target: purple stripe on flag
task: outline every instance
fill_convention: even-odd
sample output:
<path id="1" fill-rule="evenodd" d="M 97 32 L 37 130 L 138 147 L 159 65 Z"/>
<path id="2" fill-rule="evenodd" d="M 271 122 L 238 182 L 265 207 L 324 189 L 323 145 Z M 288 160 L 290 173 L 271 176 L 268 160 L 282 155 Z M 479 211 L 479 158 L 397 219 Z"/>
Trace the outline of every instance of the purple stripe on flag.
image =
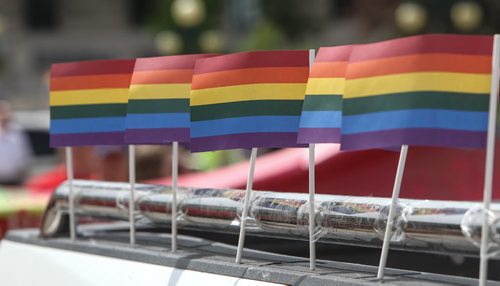
<path id="1" fill-rule="evenodd" d="M 299 130 L 297 142 L 303 144 L 316 143 L 340 143 L 340 128 L 300 128 Z"/>
<path id="2" fill-rule="evenodd" d="M 247 149 L 255 147 L 262 148 L 277 148 L 300 147 L 307 147 L 307 145 L 301 144 L 297 144 L 297 132 L 262 132 L 260 133 L 247 133 L 205 137 L 191 138 L 190 147 L 192 152 L 199 152 L 232 149 Z"/>
<path id="3" fill-rule="evenodd" d="M 459 148 L 484 148 L 486 144 L 486 132 L 482 131 L 444 130 L 446 129 L 397 129 L 391 130 L 362 133 L 356 134 L 342 135 L 341 142 L 341 150 L 352 150 L 371 149 L 392 148 L 403 145 L 418 146 L 452 147 Z"/>
<path id="4" fill-rule="evenodd" d="M 67 134 L 52 134 L 50 137 L 50 147 L 80 146 L 107 145 L 124 145 L 124 132 L 102 132 L 100 133 L 89 133 Z"/>
<path id="5" fill-rule="evenodd" d="M 190 136 L 190 132 L 189 128 L 152 128 L 148 129 L 127 129 L 125 133 L 125 144 L 157 144 L 170 143 L 175 141 L 180 142 L 189 142 Z"/>

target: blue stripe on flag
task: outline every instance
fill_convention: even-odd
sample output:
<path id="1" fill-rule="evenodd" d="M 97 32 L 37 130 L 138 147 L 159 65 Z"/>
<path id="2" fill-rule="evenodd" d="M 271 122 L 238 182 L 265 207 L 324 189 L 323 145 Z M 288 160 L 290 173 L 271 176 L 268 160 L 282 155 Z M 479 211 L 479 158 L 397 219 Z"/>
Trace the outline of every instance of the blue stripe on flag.
<path id="1" fill-rule="evenodd" d="M 415 109 L 413 110 L 403 110 L 371 113 L 359 115 L 345 116 L 342 119 L 342 134 L 352 134 L 395 129 L 416 128 L 425 128 L 446 129 L 470 131 L 487 131 L 488 112 L 482 112 L 456 111 L 450 110 L 428 109 Z"/>
<path id="2" fill-rule="evenodd" d="M 250 117 L 242 117 L 203 121 L 191 122 L 191 137 L 195 138 L 199 137 L 203 137 L 223 135 L 248 133 L 263 132 L 296 132 L 298 131 L 300 116 L 252 116 Z"/>
<path id="3" fill-rule="evenodd" d="M 50 133 L 53 134 L 89 133 L 94 132 L 103 132 L 124 131 L 125 127 L 125 117 L 110 117 L 104 118 L 93 118 L 71 119 L 61 119 L 51 120 Z"/>
<path id="4" fill-rule="evenodd" d="M 149 113 L 145 114 L 127 114 L 126 125 L 127 129 L 133 129 L 156 128 L 188 128 L 190 124 L 190 118 L 189 113 Z"/>
<path id="5" fill-rule="evenodd" d="M 341 119 L 342 113 L 339 111 L 303 111 L 301 115 L 300 124 L 300 128 L 339 128 L 341 125 Z"/>

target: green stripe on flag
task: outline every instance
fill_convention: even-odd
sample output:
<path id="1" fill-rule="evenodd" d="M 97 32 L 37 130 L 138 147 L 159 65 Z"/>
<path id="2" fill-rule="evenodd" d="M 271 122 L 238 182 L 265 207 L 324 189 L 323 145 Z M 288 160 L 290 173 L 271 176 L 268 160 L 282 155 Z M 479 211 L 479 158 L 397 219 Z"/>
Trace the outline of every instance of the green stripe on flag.
<path id="1" fill-rule="evenodd" d="M 402 93 L 347 99 L 344 100 L 344 106 L 343 115 L 352 115 L 395 110 L 414 109 L 442 109 L 468 111 L 487 111 L 489 103 L 489 94 L 483 94 L 449 93 L 447 92 L 410 92 L 406 93 Z"/>
<path id="2" fill-rule="evenodd" d="M 129 100 L 128 113 L 141 113 L 139 114 L 148 113 L 180 113 L 189 112 L 189 98 L 185 99 L 160 99 L 138 100 Z"/>
<path id="3" fill-rule="evenodd" d="M 108 117 L 125 117 L 127 109 L 127 104 L 92 104 L 90 105 L 82 105 L 60 106 L 51 106 L 50 109 L 51 115 L 51 119 L 60 119 L 83 118 Z"/>
<path id="4" fill-rule="evenodd" d="M 306 95 L 304 102 L 303 109 L 305 111 L 342 111 L 342 96 L 338 95 Z"/>
<path id="5" fill-rule="evenodd" d="M 301 100 L 257 100 L 253 101 L 244 101 L 227 103 L 196 106 L 191 106 L 191 121 L 197 121 L 219 119 L 236 117 L 257 116 L 299 116 L 301 112 L 303 101 Z"/>

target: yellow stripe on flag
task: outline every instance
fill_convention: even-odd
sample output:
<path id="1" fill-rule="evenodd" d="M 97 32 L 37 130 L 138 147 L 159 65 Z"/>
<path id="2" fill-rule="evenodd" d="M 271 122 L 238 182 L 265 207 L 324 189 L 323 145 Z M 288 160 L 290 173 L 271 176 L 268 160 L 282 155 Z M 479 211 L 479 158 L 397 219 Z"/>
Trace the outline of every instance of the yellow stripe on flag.
<path id="1" fill-rule="evenodd" d="M 255 100 L 303 100 L 305 96 L 306 83 L 289 83 L 285 84 L 260 84 L 240 85 L 212 88 L 191 90 L 191 105 L 194 106 L 232 102 Z"/>
<path id="2" fill-rule="evenodd" d="M 343 78 L 309 78 L 306 90 L 306 94 L 311 95 L 333 95 L 331 94 L 339 95 L 344 93 L 345 79 Z"/>
<path id="3" fill-rule="evenodd" d="M 50 91 L 50 105 L 54 106 L 77 105 L 94 104 L 123 103 L 128 103 L 128 88 L 123 88 L 119 89 L 96 89 L 80 90 L 58 91 Z"/>
<path id="4" fill-rule="evenodd" d="M 186 84 L 145 84 L 131 85 L 130 90 L 129 99 L 168 99 L 185 98 L 189 98 L 190 94 L 191 87 L 191 83 Z"/>
<path id="5" fill-rule="evenodd" d="M 412 73 L 389 75 L 364 78 L 347 80 L 344 94 L 344 98 L 353 98 L 395 93 L 419 91 L 441 91 L 446 92 L 469 93 L 485 94 L 490 92 L 490 75 L 478 74 L 450 73 L 441 73 L 437 72 L 433 73 L 421 72 L 423 73 Z"/>

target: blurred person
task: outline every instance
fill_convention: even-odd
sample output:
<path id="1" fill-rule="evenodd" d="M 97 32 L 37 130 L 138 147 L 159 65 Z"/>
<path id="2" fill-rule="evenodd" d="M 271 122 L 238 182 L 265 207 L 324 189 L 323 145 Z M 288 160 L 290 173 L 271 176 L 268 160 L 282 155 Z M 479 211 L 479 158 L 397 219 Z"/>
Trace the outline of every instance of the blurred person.
<path id="1" fill-rule="evenodd" d="M 127 146 L 81 146 L 79 147 L 72 147 L 73 151 L 73 161 L 74 175 L 76 179 L 86 179 L 121 182 L 126 182 L 129 180 L 128 173 L 128 163 Z M 169 177 L 171 174 L 171 147 L 163 145 L 136 145 L 136 181 L 141 182 L 153 179 L 160 179 Z M 52 192 L 61 184 L 66 180 L 66 167 L 64 163 L 64 149 L 61 147 L 59 154 L 62 161 L 60 164 L 51 170 L 30 178 L 26 185 L 30 191 L 38 193 L 48 193 Z M 186 166 L 186 160 L 189 156 L 185 148 L 179 148 L 179 174 L 190 171 Z"/>
<path id="2" fill-rule="evenodd" d="M 128 163 L 127 146 L 96 146 L 95 151 L 98 157 L 95 172 L 100 179 L 106 181 L 124 182 L 128 181 Z"/>
<path id="3" fill-rule="evenodd" d="M 128 179 L 127 166 L 127 159 L 123 148 L 118 146 L 72 146 L 74 179 L 106 180 L 113 181 L 125 181 Z M 37 193 L 48 193 L 52 192 L 67 179 L 64 148 L 58 148 L 58 154 L 62 162 L 52 169 L 32 177 L 26 182 L 25 186 L 31 191 Z"/>
<path id="4" fill-rule="evenodd" d="M 12 121 L 12 110 L 10 104 L 4 100 L 0 100 L 0 184 L 5 185 L 18 185 L 22 183 L 27 173 L 32 157 L 32 151 L 26 134 L 22 127 Z"/>
<path id="5" fill-rule="evenodd" d="M 136 145 L 136 180 L 141 181 L 161 178 L 165 178 L 171 175 L 171 162 L 172 154 L 170 146 L 158 145 Z M 179 163 L 180 170 L 182 167 L 182 152 L 180 152 L 180 158 Z M 181 173 L 181 170 L 178 171 Z"/>

